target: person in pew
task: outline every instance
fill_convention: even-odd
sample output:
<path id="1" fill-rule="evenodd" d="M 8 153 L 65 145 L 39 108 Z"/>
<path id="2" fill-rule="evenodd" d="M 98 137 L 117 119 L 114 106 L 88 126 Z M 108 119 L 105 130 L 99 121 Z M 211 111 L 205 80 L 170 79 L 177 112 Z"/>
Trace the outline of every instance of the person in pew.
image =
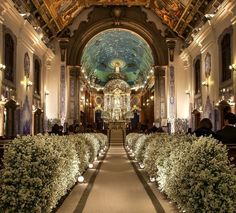
<path id="1" fill-rule="evenodd" d="M 223 129 L 216 132 L 221 138 L 222 143 L 229 144 L 236 144 L 236 126 L 235 128 L 236 120 L 236 115 L 230 112 L 226 114 L 224 118 L 224 125 Z"/>
<path id="2" fill-rule="evenodd" d="M 155 123 L 153 123 L 153 125 L 149 130 L 148 128 L 148 133 L 153 133 L 157 132 L 158 129 Z"/>
<path id="3" fill-rule="evenodd" d="M 199 126 L 193 133 L 194 134 L 198 137 L 203 136 L 208 136 L 212 135 L 212 137 L 218 140 L 222 140 L 220 139 L 222 138 L 213 131 L 212 130 L 212 124 L 211 120 L 207 118 L 204 118 L 200 121 Z"/>

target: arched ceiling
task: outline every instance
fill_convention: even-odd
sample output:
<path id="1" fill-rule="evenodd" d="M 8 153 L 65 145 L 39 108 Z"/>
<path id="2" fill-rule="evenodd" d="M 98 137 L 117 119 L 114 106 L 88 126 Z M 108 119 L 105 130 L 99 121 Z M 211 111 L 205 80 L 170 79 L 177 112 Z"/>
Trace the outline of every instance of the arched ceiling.
<path id="1" fill-rule="evenodd" d="M 111 5 L 124 6 L 141 6 L 151 9 L 160 19 L 160 20 L 172 30 L 176 32 L 180 37 L 186 39 L 197 26 L 204 21 L 204 15 L 209 12 L 213 13 L 224 0 L 26 0 L 13 0 L 16 6 L 21 13 L 28 12 L 31 14 L 27 19 L 36 27 L 41 27 L 44 34 L 51 38 L 55 36 L 64 29 L 80 14 L 82 10 L 91 6 L 107 6 Z"/>
<path id="2" fill-rule="evenodd" d="M 127 30 L 116 28 L 114 29 L 107 30 L 98 34 L 89 41 L 85 47 L 82 57 L 81 64 L 89 80 L 97 84 L 104 86 L 112 76 L 114 73 L 119 72 L 125 78 L 126 82 L 130 85 L 139 84 L 143 83 L 146 79 L 151 68 L 154 63 L 151 50 L 146 41 L 137 34 Z"/>

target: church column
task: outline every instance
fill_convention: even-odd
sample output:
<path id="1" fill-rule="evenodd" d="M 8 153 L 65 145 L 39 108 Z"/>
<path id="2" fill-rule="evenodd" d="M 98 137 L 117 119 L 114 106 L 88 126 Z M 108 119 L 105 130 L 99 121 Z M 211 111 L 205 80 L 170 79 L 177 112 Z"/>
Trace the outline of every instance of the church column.
<path id="1" fill-rule="evenodd" d="M 167 111 L 169 121 L 171 125 L 171 130 L 169 127 L 168 130 L 169 131 L 173 132 L 174 130 L 174 120 L 176 116 L 176 106 L 175 87 L 175 74 L 174 59 L 175 51 L 174 53 L 176 42 L 174 38 L 168 38 L 166 41 L 168 49 L 169 59 L 169 66 L 167 72 L 167 85 L 169 85 L 169 88 L 167 88 L 168 92 L 168 101 L 167 99 L 168 105 L 168 113 Z"/>
<path id="2" fill-rule="evenodd" d="M 60 75 L 60 81 L 59 98 L 60 96 L 59 103 L 59 117 L 61 120 L 61 122 L 63 125 L 66 119 L 66 56 L 67 48 L 69 40 L 66 38 L 61 38 L 59 41 L 60 50 L 61 54 L 61 58 Z"/>
<path id="3" fill-rule="evenodd" d="M 80 122 L 80 96 L 81 98 L 80 89 L 81 85 L 80 72 L 80 66 L 73 66 L 69 68 L 69 87 L 68 102 L 67 119 L 69 123 L 75 123 L 79 124 Z"/>
<path id="4" fill-rule="evenodd" d="M 165 91 L 165 70 L 163 67 L 159 66 L 155 66 L 155 70 L 154 75 L 155 75 L 154 92 L 154 122 L 155 122 L 160 125 L 161 125 L 161 119 L 166 117 Z"/>

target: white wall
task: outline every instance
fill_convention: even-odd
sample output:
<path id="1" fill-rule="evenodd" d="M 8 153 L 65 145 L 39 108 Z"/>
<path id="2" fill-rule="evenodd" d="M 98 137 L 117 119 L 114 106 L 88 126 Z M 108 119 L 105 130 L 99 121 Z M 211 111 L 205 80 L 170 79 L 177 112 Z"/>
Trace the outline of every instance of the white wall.
<path id="1" fill-rule="evenodd" d="M 57 41 L 54 42 L 55 51 L 55 55 L 54 59 L 50 64 L 48 68 L 48 72 L 47 72 L 45 81 L 46 81 L 45 87 L 49 94 L 46 98 L 46 115 L 48 119 L 52 119 L 59 118 L 59 95 L 60 75 L 60 67 L 61 63 L 60 56 L 60 50 L 59 45 Z"/>
<path id="2" fill-rule="evenodd" d="M 33 69 L 34 65 L 33 58 L 33 54 L 37 55 L 40 59 L 42 64 L 41 71 L 41 108 L 44 109 L 45 91 L 45 83 L 44 78 L 48 71 L 45 65 L 47 61 L 53 61 L 54 54 L 41 40 L 40 35 L 34 30 L 33 26 L 20 15 L 14 6 L 11 0 L 0 0 L 0 54 L 0 63 L 3 63 L 3 55 L 4 51 L 3 46 L 3 25 L 10 29 L 16 37 L 17 39 L 16 54 L 17 52 L 16 61 L 16 100 L 20 105 L 21 109 L 24 102 L 26 95 L 29 97 L 29 101 L 30 109 L 32 112 L 33 87 L 29 87 L 28 89 L 20 82 L 24 80 L 25 73 L 24 72 L 24 56 L 27 51 L 30 58 L 30 75 L 29 80 L 33 82 Z M 2 86 L 2 72 L 0 85 Z M 54 108 L 54 112 L 58 109 Z"/>
<path id="3" fill-rule="evenodd" d="M 206 22 L 205 24 L 194 38 L 194 39 L 190 46 L 183 51 L 179 56 L 185 62 L 190 65 L 187 69 L 192 73 L 191 80 L 191 95 L 190 99 L 193 104 L 194 102 L 194 83 L 193 66 L 194 60 L 200 53 L 201 57 L 201 75 L 202 81 L 206 80 L 205 73 L 205 58 L 207 53 L 210 53 L 211 57 L 211 74 L 208 80 L 210 86 L 206 87 L 202 86 L 201 94 L 203 111 L 202 116 L 203 118 L 204 114 L 204 109 L 206 102 L 207 96 L 209 96 L 214 111 L 214 109 L 216 104 L 219 100 L 220 80 L 220 73 L 219 50 L 218 39 L 224 30 L 231 26 L 233 27 L 232 46 L 232 63 L 236 64 L 236 2 L 232 1 L 226 0 L 221 6 L 218 11 L 215 15 L 211 20 Z M 176 85 L 177 90 L 181 89 L 184 86 L 180 84 Z M 181 103 L 183 100 L 179 98 L 178 104 L 181 108 Z M 233 83 L 235 88 L 236 83 L 235 80 L 235 72 L 234 74 Z M 177 61 L 178 66 L 182 63 Z M 180 78 L 185 79 L 185 75 Z M 178 116 L 180 116 L 179 111 L 178 112 Z M 192 106 L 192 110 L 194 109 Z"/>

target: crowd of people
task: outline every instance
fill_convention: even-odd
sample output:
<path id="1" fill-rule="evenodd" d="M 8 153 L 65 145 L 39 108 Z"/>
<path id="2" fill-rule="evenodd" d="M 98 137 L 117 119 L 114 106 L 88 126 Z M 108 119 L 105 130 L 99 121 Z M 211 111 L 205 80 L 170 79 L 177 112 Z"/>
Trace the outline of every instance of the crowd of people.
<path id="1" fill-rule="evenodd" d="M 193 133 L 197 135 L 195 136 L 207 136 L 212 135 L 212 137 L 220 141 L 222 141 L 222 143 L 228 144 L 232 143 L 236 143 L 236 115 L 230 112 L 229 112 L 225 115 L 224 120 L 224 125 L 222 129 L 217 131 L 216 132 L 212 131 L 212 123 L 210 119 L 206 118 L 202 119 L 198 128 Z"/>
<path id="2" fill-rule="evenodd" d="M 227 112 L 225 116 L 224 117 L 224 125 L 222 129 L 215 132 L 212 130 L 213 126 L 211 120 L 208 118 L 203 118 L 200 122 L 198 128 L 193 132 L 192 133 L 191 128 L 188 129 L 187 134 L 194 134 L 198 137 L 203 136 L 210 136 L 210 135 L 214 138 L 220 141 L 225 144 L 231 144 L 236 143 L 236 115 L 231 112 Z M 165 130 L 160 126 L 157 127 L 155 123 L 154 122 L 152 128 L 147 128 L 147 126 L 143 126 L 140 131 L 147 134 L 151 133 L 155 133 L 160 132 L 158 133 L 164 132 L 168 132 Z"/>
<path id="3" fill-rule="evenodd" d="M 187 134 L 194 134 L 198 137 L 203 136 L 210 136 L 210 135 L 214 138 L 222 142 L 222 143 L 229 144 L 236 143 L 236 115 L 231 112 L 228 112 L 224 117 L 224 125 L 222 129 L 215 132 L 212 130 L 213 126 L 211 120 L 208 118 L 203 118 L 200 122 L 198 128 L 193 132 L 191 132 L 191 129 L 188 130 Z M 91 127 L 92 128 L 84 128 L 83 125 L 76 124 L 70 125 L 66 128 L 57 124 L 56 124 L 52 127 L 52 132 L 51 130 L 50 134 L 65 135 L 69 135 L 79 133 L 88 132 L 92 132 L 96 131 Z M 147 134 L 159 132 L 160 133 L 167 132 L 167 130 L 164 130 L 161 126 L 157 126 L 156 126 L 155 122 L 151 128 L 147 128 L 147 126 L 140 126 L 140 131 Z"/>
<path id="4" fill-rule="evenodd" d="M 70 125 L 67 127 L 63 127 L 62 125 L 54 124 L 52 127 L 51 133 L 50 131 L 49 134 L 62 135 L 68 135 L 80 133 L 88 132 L 92 132 L 96 131 L 92 128 L 93 127 L 87 126 L 87 129 L 86 127 L 85 129 L 83 125 L 75 124 Z"/>

